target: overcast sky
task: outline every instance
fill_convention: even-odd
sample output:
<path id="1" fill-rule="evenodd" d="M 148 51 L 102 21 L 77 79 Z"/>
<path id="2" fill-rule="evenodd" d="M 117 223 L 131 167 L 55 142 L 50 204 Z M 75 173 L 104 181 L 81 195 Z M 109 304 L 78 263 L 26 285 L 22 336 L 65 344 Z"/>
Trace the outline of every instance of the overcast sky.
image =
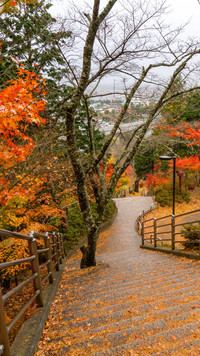
<path id="1" fill-rule="evenodd" d="M 200 5 L 197 0 L 166 0 L 166 5 L 169 6 L 170 13 L 166 16 L 166 22 L 170 23 L 175 28 L 189 21 L 190 21 L 185 30 L 184 38 L 190 36 L 199 38 L 200 34 Z M 52 0 L 53 6 L 51 9 L 51 13 L 55 16 L 56 15 L 64 16 L 67 12 L 67 8 L 69 8 L 71 0 Z M 85 1 L 92 5 L 94 0 L 72 0 L 77 5 L 84 5 Z M 101 84 L 106 85 L 114 85 L 110 83 L 115 81 L 113 79 L 107 83 L 107 79 Z M 101 0 L 101 7 L 105 5 L 109 0 Z M 121 1 L 123 4 L 123 0 L 118 0 Z M 134 0 L 133 1 L 134 4 Z"/>
<path id="2" fill-rule="evenodd" d="M 171 10 L 169 17 L 169 22 L 175 25 L 178 25 L 190 19 L 190 24 L 187 29 L 188 33 L 192 35 L 199 36 L 200 34 L 200 5 L 197 0 L 167 0 L 166 2 L 169 6 Z M 61 15 L 65 13 L 67 8 L 69 5 L 70 1 L 62 0 L 52 0 L 53 5 L 52 9 L 52 13 Z M 85 0 L 73 0 L 77 4 L 84 4 Z M 101 4 L 104 5 L 109 1 L 107 0 L 101 0 Z M 87 1 L 92 4 L 94 2 L 91 0 Z"/>

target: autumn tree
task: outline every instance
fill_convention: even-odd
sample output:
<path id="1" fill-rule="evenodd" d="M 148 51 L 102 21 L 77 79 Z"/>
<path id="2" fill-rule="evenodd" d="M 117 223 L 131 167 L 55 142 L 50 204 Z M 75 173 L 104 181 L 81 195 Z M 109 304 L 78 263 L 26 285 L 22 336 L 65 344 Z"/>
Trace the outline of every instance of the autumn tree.
<path id="1" fill-rule="evenodd" d="M 67 183 L 66 170 L 66 161 L 64 165 L 62 160 L 57 157 L 47 156 L 47 154 L 42 152 L 44 147 L 37 147 L 37 142 L 33 134 L 29 135 L 32 131 L 36 132 L 40 130 L 45 123 L 45 119 L 41 117 L 41 113 L 44 111 L 45 105 L 44 97 L 40 98 L 44 88 L 44 81 L 33 73 L 20 68 L 18 71 L 18 78 L 10 82 L 0 94 L 1 109 L 0 131 L 1 135 L 0 144 L 1 157 L 0 164 L 0 227 L 7 230 L 21 231 L 29 233 L 31 229 L 43 232 L 60 228 L 64 225 L 66 230 L 66 214 L 61 208 L 61 203 L 66 194 Z"/>
<path id="2" fill-rule="evenodd" d="M 171 29 L 164 23 L 162 18 L 166 10 L 164 2 L 147 3 L 127 1 L 122 5 L 118 0 L 109 0 L 103 8 L 99 0 L 94 0 L 92 7 L 88 5 L 83 9 L 71 5 L 70 16 L 66 20 L 75 36 L 73 49 L 66 54 L 66 65 L 68 69 L 68 81 L 73 84 L 74 89 L 72 95 L 66 98 L 64 105 L 60 104 L 60 108 L 65 109 L 67 146 L 76 179 L 77 191 L 80 207 L 87 231 L 88 241 L 88 247 L 81 250 L 85 252 L 83 267 L 96 265 L 95 255 L 99 229 L 104 213 L 105 207 L 111 198 L 120 177 L 133 159 L 139 148 L 154 119 L 165 105 L 174 97 L 182 94 L 191 88 L 182 89 L 175 94 L 169 92 L 178 77 L 182 72 L 183 79 L 190 74 L 192 70 L 190 66 L 192 59 L 200 54 L 199 43 L 188 41 L 184 42 L 180 40 L 181 29 Z M 103 78 L 114 74 L 125 78 L 126 87 L 124 88 L 125 102 L 111 131 L 100 150 L 96 150 L 93 134 L 93 124 L 91 115 L 87 112 L 87 120 L 89 139 L 89 152 L 86 156 L 80 151 L 77 144 L 76 123 L 78 105 L 82 100 L 88 103 L 88 99 L 94 96 L 99 84 Z M 146 84 L 154 86 L 158 89 L 154 97 L 154 103 L 151 108 L 147 120 L 134 131 L 117 158 L 113 172 L 108 183 L 105 179 L 107 155 L 117 132 L 126 115 L 129 106 L 133 97 L 137 96 L 141 89 L 140 96 Z M 92 186 L 96 201 L 98 214 L 95 219 L 91 213 L 91 208 L 87 190 L 88 180 Z M 159 68 L 170 68 L 170 75 L 165 79 L 157 77 Z M 77 52 L 79 57 L 75 58 Z M 104 167 L 103 172 L 100 165 Z"/>
<path id="3" fill-rule="evenodd" d="M 49 1 L 17 1 L 9 8 L 9 12 L 4 12 L 0 19 L 0 42 L 2 43 L 1 54 L 1 63 L 0 70 L 2 83 L 14 77 L 16 73 L 17 63 L 23 63 L 25 69 L 41 75 L 46 78 L 47 96 L 48 101 L 46 108 L 51 104 L 51 108 L 55 102 L 60 96 L 63 91 L 66 96 L 67 87 L 61 81 L 65 75 L 66 69 L 62 51 L 64 45 L 66 49 L 72 42 L 71 31 L 67 31 L 62 23 L 60 23 L 51 15 L 49 11 L 52 6 Z M 11 4 L 8 0 L 7 5 Z"/>
<path id="4" fill-rule="evenodd" d="M 149 146 L 147 142 L 140 146 L 140 147 L 134 157 L 134 169 L 137 176 L 135 183 L 135 191 L 138 192 L 139 190 L 139 183 L 140 179 L 145 178 L 147 173 L 153 173 L 154 171 L 154 166 L 156 159 L 156 152 L 155 148 L 150 145 Z"/>
<path id="5" fill-rule="evenodd" d="M 40 75 L 45 78 L 46 92 L 46 103 L 45 110 L 42 115 L 46 118 L 46 125 L 44 128 L 44 136 L 40 135 L 40 141 L 45 141 L 47 136 L 53 139 L 51 146 L 55 148 L 54 155 L 58 152 L 66 153 L 66 145 L 62 145 L 62 139 L 65 131 L 64 122 L 64 111 L 60 109 L 59 103 L 72 95 L 74 88 L 70 84 L 64 80 L 69 70 L 66 66 L 65 57 L 65 52 L 73 45 L 73 32 L 66 28 L 63 20 L 57 20 L 50 14 L 51 3 L 48 1 L 16 1 L 12 7 L 8 1 L 9 13 L 5 12 L 0 20 L 0 42 L 2 43 L 1 50 L 2 66 L 0 67 L 2 84 L 13 78 L 17 74 L 16 70 L 20 62 L 25 69 Z M 95 113 L 83 100 L 78 107 L 76 118 L 76 128 L 78 132 L 78 136 L 79 146 L 81 150 L 88 150 L 88 140 L 87 125 L 84 124 L 87 109 L 93 117 L 95 121 Z M 95 131 L 97 146 L 101 142 L 103 135 L 97 128 Z M 45 148 L 47 152 L 47 144 Z M 9 65 L 9 70 L 6 69 Z M 51 131 L 51 136 L 48 132 Z"/>
<path id="6" fill-rule="evenodd" d="M 165 108 L 162 113 L 163 117 L 166 119 L 169 124 L 173 124 L 180 121 L 192 122 L 198 121 L 200 117 L 200 90 L 193 91 L 195 92 L 186 94 L 171 101 Z"/>
<path id="7" fill-rule="evenodd" d="M 3 68 L 9 68 L 6 57 L 17 62 L 22 59 L 30 70 L 41 72 L 47 77 L 47 84 L 50 77 L 52 82 L 47 87 L 47 109 L 44 114 L 48 124 L 48 130 L 37 140 L 36 156 L 41 164 L 40 157 L 48 157 L 53 174 L 54 163 L 58 161 L 67 173 L 67 164 L 62 166 L 61 162 L 70 157 L 77 189 L 77 195 L 88 237 L 88 247 L 83 249 L 85 253 L 83 267 L 96 265 L 95 256 L 99 229 L 105 213 L 105 209 L 112 196 L 118 181 L 134 157 L 149 130 L 154 119 L 170 100 L 193 90 L 190 85 L 185 88 L 179 88 L 175 93 L 171 90 L 182 72 L 183 79 L 192 75 L 191 63 L 195 68 L 193 58 L 199 54 L 199 43 L 189 40 L 184 43 L 179 37 L 183 29 L 170 29 L 163 21 L 163 16 L 166 10 L 164 2 L 147 3 L 127 1 L 121 5 L 119 0 L 108 0 L 104 8 L 99 0 L 94 0 L 92 6 L 88 4 L 83 8 L 69 3 L 70 14 L 62 23 L 64 31 L 54 31 L 47 20 L 48 14 L 38 7 L 39 12 L 44 18 L 45 27 L 42 18 L 38 19 L 40 26 L 34 26 L 34 22 L 37 16 L 37 9 L 33 8 L 33 4 L 17 3 L 18 8 L 21 12 L 4 15 L 5 22 L 1 22 L 4 57 Z M 110 79 L 112 75 L 121 76 L 124 86 L 120 93 L 124 95 L 124 104 L 109 135 L 104 138 L 100 135 L 96 135 L 96 126 L 98 118 L 90 107 L 90 99 L 97 95 L 98 87 L 104 77 Z M 136 128 L 124 143 L 124 148 L 120 151 L 112 170 L 112 174 L 108 176 L 110 151 L 126 115 L 132 99 L 147 92 L 154 98 L 147 120 Z M 95 197 L 97 214 L 93 217 L 90 200 L 91 188 Z M 165 78 L 159 78 L 160 69 L 170 69 Z M 54 184 L 54 198 L 61 189 Z M 61 128 L 64 121 L 66 125 L 66 132 Z M 53 190 L 48 186 L 45 191 L 49 193 Z M 34 129 L 30 131 L 31 135 L 35 135 Z M 51 153 L 44 156 L 45 150 Z M 16 44 L 19 39 L 20 47 Z M 79 108 L 84 107 L 84 112 Z M 51 30 L 47 34 L 46 29 Z"/>
<path id="8" fill-rule="evenodd" d="M 0 71 L 0 83 L 3 96 L 5 87 L 12 91 L 14 81 L 19 79 L 18 68 L 21 64 L 26 72 L 45 77 L 45 99 L 46 105 L 40 113 L 41 120 L 45 118 L 46 125 L 41 126 L 39 131 L 33 124 L 26 127 L 27 136 L 33 144 L 34 149 L 27 151 L 26 159 L 17 161 L 15 154 L 11 157 L 16 163 L 5 172 L 5 167 L 2 167 L 10 183 L 10 198 L 4 206 L 0 214 L 4 228 L 13 229 L 20 231 L 27 227 L 33 228 L 33 222 L 36 229 L 42 228 L 43 221 L 43 229 L 52 226 L 62 228 L 59 224 L 60 218 L 64 219 L 61 213 L 63 203 L 71 202 L 71 197 L 76 198 L 72 183 L 74 179 L 70 173 L 68 155 L 65 142 L 65 125 L 62 112 L 57 105 L 59 101 L 72 94 L 73 88 L 62 81 L 68 68 L 64 66 L 65 62 L 63 58 L 63 44 L 67 48 L 72 41 L 71 32 L 66 30 L 62 22 L 57 21 L 49 12 L 51 5 L 48 1 L 22 1 L 12 2 L 8 1 L 0 20 L 0 36 L 1 48 Z M 77 115 L 77 125 L 79 146 L 84 152 L 88 150 L 88 140 L 87 127 L 84 123 L 84 119 L 86 110 L 93 112 L 84 102 L 79 105 Z M 95 129 L 96 144 L 99 145 L 104 135 Z M 16 110 L 14 101 L 8 99 L 6 104 Z M 12 209 L 12 214 L 7 214 L 8 204 Z M 38 92 L 33 94 L 36 98 L 42 94 Z M 49 211 L 55 214 L 54 219 Z M 13 124 L 17 122 L 13 116 Z M 16 194 L 15 199 L 12 197 Z"/>
<path id="9" fill-rule="evenodd" d="M 22 207 L 23 195 L 29 195 L 25 198 L 30 200 L 30 193 L 33 189 L 31 179 L 27 180 L 27 174 L 25 185 L 21 184 L 23 174 L 20 170 L 21 166 L 31 154 L 34 148 L 34 142 L 28 133 L 30 126 L 37 128 L 45 123 L 45 119 L 39 115 L 45 109 L 44 93 L 44 83 L 43 79 L 30 72 L 20 68 L 17 70 L 18 74 L 17 79 L 11 81 L 0 93 L 0 158 L 0 205 L 1 227 L 12 214 L 12 209 L 15 210 L 15 201 Z M 4 216 L 4 212 L 7 212 L 7 217 Z M 17 219 L 15 214 L 15 221 Z"/>

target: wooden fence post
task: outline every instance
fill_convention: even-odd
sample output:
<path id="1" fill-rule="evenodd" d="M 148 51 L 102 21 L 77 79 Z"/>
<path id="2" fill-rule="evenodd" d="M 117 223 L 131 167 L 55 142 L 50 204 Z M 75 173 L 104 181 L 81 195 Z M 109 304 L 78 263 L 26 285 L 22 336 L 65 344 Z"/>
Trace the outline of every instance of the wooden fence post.
<path id="1" fill-rule="evenodd" d="M 39 307 L 43 307 L 44 304 L 43 299 L 42 287 L 41 280 L 39 264 L 39 260 L 38 256 L 36 240 L 33 236 L 34 236 L 34 232 L 33 231 L 28 235 L 33 238 L 32 239 L 28 241 L 29 245 L 30 256 L 35 256 L 35 259 L 31 261 L 32 274 L 37 273 L 37 278 L 35 278 L 33 282 L 35 291 L 39 290 L 40 292 L 36 299 L 37 304 Z"/>
<path id="2" fill-rule="evenodd" d="M 59 258 L 58 254 L 57 241 L 55 232 L 53 232 L 52 236 L 54 247 L 55 258 L 56 264 L 56 271 L 59 271 Z"/>
<path id="3" fill-rule="evenodd" d="M 175 250 L 175 217 L 176 216 L 172 215 L 171 222 L 171 246 L 172 250 Z"/>
<path id="4" fill-rule="evenodd" d="M 64 259 L 65 256 L 64 249 L 63 237 L 62 233 L 60 233 L 61 245 L 61 250 L 62 258 Z"/>
<path id="5" fill-rule="evenodd" d="M 58 256 L 59 263 L 62 264 L 61 248 L 61 241 L 59 233 L 56 233 L 57 248 Z"/>
<path id="6" fill-rule="evenodd" d="M 142 237 L 142 246 L 144 246 L 144 221 L 142 221 L 141 235 Z"/>
<path id="7" fill-rule="evenodd" d="M 2 297 L 1 284 L 0 286 L 0 345 L 4 346 L 3 347 L 3 356 L 11 356 L 10 347 L 9 337 L 8 334 L 6 320 L 5 316 L 4 305 Z"/>
<path id="8" fill-rule="evenodd" d="M 45 244 L 46 248 L 48 248 L 47 257 L 50 262 L 47 266 L 48 272 L 48 273 L 52 273 L 49 276 L 49 283 L 52 284 L 54 282 L 53 273 L 52 257 L 51 250 L 50 241 L 50 237 L 48 236 L 48 232 L 44 235 L 46 235 Z"/>
<path id="9" fill-rule="evenodd" d="M 154 246 L 156 249 L 157 245 L 157 222 L 155 217 L 154 219 Z"/>

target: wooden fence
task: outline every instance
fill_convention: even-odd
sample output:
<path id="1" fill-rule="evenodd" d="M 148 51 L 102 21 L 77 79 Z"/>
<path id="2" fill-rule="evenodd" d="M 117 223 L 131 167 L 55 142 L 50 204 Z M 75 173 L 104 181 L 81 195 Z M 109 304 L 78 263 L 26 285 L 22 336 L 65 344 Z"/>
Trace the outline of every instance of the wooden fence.
<path id="1" fill-rule="evenodd" d="M 121 198 L 126 197 L 132 195 L 136 194 L 135 193 L 134 188 L 135 188 L 135 184 L 133 184 L 131 185 L 126 188 L 119 191 L 115 193 L 114 198 Z M 144 188 L 140 190 L 140 194 L 141 196 L 145 196 L 148 195 L 149 189 L 145 188 L 147 187 L 142 187 Z"/>
<path id="2" fill-rule="evenodd" d="M 53 232 L 52 234 L 47 233 L 43 234 L 37 233 L 33 231 L 27 236 L 22 234 L 0 229 L 0 236 L 6 239 L 10 237 L 27 241 L 29 253 L 29 257 L 13 261 L 0 263 L 0 271 L 7 268 L 26 263 L 30 264 L 31 276 L 3 295 L 1 285 L 0 286 L 0 356 L 11 356 L 10 348 L 9 335 L 10 331 L 16 323 L 31 305 L 36 302 L 38 307 L 43 307 L 44 305 L 43 293 L 45 282 L 53 283 L 54 281 L 53 270 L 58 271 L 64 257 L 63 239 L 62 234 Z M 20 311 L 7 326 L 4 305 L 6 301 L 16 293 L 29 284 L 29 283 L 33 283 L 34 293 Z M 43 239 L 44 248 L 38 248 L 38 243 L 40 239 Z M 41 253 L 43 256 L 43 260 L 41 264 L 39 256 Z M 41 269 L 43 272 L 41 275 Z"/>
<path id="3" fill-rule="evenodd" d="M 120 198 L 128 196 L 129 194 L 133 194 L 134 192 L 134 184 L 133 184 L 128 187 L 124 189 L 123 189 L 116 193 L 114 197 L 116 198 Z"/>
<path id="4" fill-rule="evenodd" d="M 141 235 L 142 242 L 141 247 L 146 248 L 159 250 L 166 251 L 164 250 L 173 252 L 175 254 L 187 257 L 190 257 L 190 251 L 185 251 L 185 245 L 187 242 L 187 246 L 191 245 L 191 249 L 194 245 L 198 245 L 198 251 L 193 252 L 193 257 L 199 259 L 200 251 L 200 240 L 199 238 L 188 240 L 189 233 L 195 233 L 200 236 L 200 209 L 177 215 L 169 215 L 159 218 L 152 218 L 144 221 L 144 213 L 139 215 L 138 222 L 138 230 Z M 189 232 L 188 230 L 184 230 L 184 226 L 188 226 L 186 225 L 196 226 L 196 230 Z"/>

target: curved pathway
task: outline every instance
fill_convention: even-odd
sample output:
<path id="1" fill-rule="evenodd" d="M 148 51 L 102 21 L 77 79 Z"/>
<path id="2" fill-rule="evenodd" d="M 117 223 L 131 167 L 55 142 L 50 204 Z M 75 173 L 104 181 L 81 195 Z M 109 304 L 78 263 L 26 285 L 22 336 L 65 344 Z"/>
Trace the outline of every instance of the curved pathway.
<path id="1" fill-rule="evenodd" d="M 36 355 L 45 355 L 72 356 L 91 355 L 95 356 L 106 355 L 168 355 L 194 356 L 200 354 L 200 262 L 140 249 L 140 238 L 134 230 L 135 221 L 140 212 L 147 209 L 152 202 L 150 197 L 133 197 L 129 198 L 116 199 L 118 210 L 118 215 L 113 225 L 101 234 L 97 255 L 98 267 L 79 270 L 80 256 L 79 252 L 68 261 L 55 299 Z"/>

